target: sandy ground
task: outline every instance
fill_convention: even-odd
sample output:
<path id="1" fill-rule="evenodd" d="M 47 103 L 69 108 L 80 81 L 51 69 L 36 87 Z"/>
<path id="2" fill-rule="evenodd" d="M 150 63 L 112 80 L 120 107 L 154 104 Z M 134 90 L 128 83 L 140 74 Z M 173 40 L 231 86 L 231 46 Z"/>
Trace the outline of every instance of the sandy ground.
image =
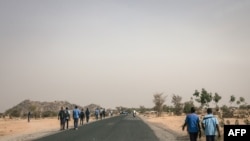
<path id="1" fill-rule="evenodd" d="M 27 122 L 27 119 L 0 119 L 0 141 L 25 141 L 30 140 L 41 137 L 46 135 L 51 134 L 58 132 L 60 132 L 59 120 L 56 118 L 47 118 L 45 119 L 33 119 L 32 118 L 30 122 Z M 149 124 L 151 128 L 155 131 L 156 135 L 160 138 L 161 141 L 166 140 L 166 138 L 169 138 L 169 140 L 173 140 L 173 138 L 177 136 L 182 137 L 187 137 L 187 132 L 182 130 L 182 126 L 185 119 L 185 116 L 165 116 L 161 117 L 149 116 L 140 115 L 140 116 L 145 122 Z M 74 127 L 73 126 L 73 122 L 71 120 L 70 124 L 70 128 Z M 198 141 L 205 141 L 204 134 L 203 137 Z M 95 120 L 90 118 L 90 122 L 94 122 Z M 234 120 L 235 119 L 230 119 L 232 124 Z M 243 121 L 240 120 L 240 124 L 243 124 Z M 173 133 L 172 134 L 167 134 L 167 132 Z M 220 131 L 223 131 L 222 127 Z"/>
<path id="2" fill-rule="evenodd" d="M 0 141 L 26 141 L 41 137 L 46 135 L 53 134 L 57 132 L 60 132 L 60 122 L 55 116 L 55 118 L 35 119 L 31 119 L 31 121 L 27 123 L 27 119 L 1 119 L 0 117 Z M 71 120 L 68 127 L 73 128 L 73 121 Z M 96 120 L 94 120 L 94 119 L 90 119 L 90 123 Z M 85 125 L 85 120 L 84 123 Z"/>
<path id="3" fill-rule="evenodd" d="M 150 124 L 148 125 L 154 125 L 150 127 L 152 128 L 157 127 L 164 130 L 157 130 L 157 128 L 153 131 L 158 131 L 154 134 L 156 134 L 161 141 L 162 141 L 166 140 L 166 136 L 164 136 L 164 133 L 168 132 L 172 133 L 175 137 L 179 137 L 180 139 L 184 139 L 188 138 L 188 134 L 186 130 L 184 131 L 182 130 L 182 126 L 184 123 L 186 116 L 166 116 L 158 117 L 151 115 L 144 116 L 146 115 L 142 116 L 141 116 L 143 120 Z M 216 141 L 223 141 L 224 139 L 224 130 L 221 126 L 220 129 L 221 137 L 216 139 L 218 140 Z M 223 120 L 229 120 L 231 125 L 235 124 L 235 118 L 226 118 Z M 205 141 L 205 136 L 203 130 L 201 130 L 202 132 L 202 137 L 197 140 L 199 141 Z M 240 125 L 244 125 L 244 123 L 243 119 L 239 119 L 239 123 Z M 220 119 L 218 119 L 219 121 L 220 123 Z M 250 120 L 250 118 L 247 119 Z M 156 133 L 159 132 L 161 133 Z"/>
<path id="4" fill-rule="evenodd" d="M 21 119 L 0 119 L 0 141 L 18 141 L 31 140 L 35 138 L 41 137 L 41 136 L 59 131 L 59 121 L 56 119 L 58 118 L 51 118 L 47 119 L 35 119 L 37 120 L 32 119 L 28 124 L 27 120 Z"/>

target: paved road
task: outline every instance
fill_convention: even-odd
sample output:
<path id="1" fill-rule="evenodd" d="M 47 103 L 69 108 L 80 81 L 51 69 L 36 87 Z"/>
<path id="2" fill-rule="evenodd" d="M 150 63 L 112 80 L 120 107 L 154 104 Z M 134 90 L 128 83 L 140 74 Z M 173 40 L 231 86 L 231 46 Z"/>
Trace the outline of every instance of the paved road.
<path id="1" fill-rule="evenodd" d="M 78 130 L 73 130 L 73 129 L 65 131 L 60 132 L 49 136 L 38 139 L 35 141 L 159 141 L 158 139 L 150 127 L 141 120 L 140 118 L 136 117 L 135 118 L 130 115 L 124 116 L 126 115 L 121 115 L 123 116 L 119 116 L 102 120 L 81 126 Z"/>

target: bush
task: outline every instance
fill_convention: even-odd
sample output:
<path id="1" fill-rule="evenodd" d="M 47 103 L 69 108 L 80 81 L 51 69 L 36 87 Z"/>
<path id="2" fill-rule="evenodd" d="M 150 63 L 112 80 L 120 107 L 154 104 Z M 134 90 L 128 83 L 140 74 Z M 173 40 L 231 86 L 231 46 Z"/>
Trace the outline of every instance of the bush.
<path id="1" fill-rule="evenodd" d="M 21 113 L 20 110 L 14 109 L 16 110 L 11 111 L 9 114 L 11 117 L 20 117 Z"/>
<path id="2" fill-rule="evenodd" d="M 43 119 L 45 117 L 53 117 L 57 116 L 57 113 L 53 111 L 46 111 L 42 113 L 42 114 Z"/>
<path id="3" fill-rule="evenodd" d="M 224 104 L 221 108 L 221 109 L 223 112 L 222 118 L 229 118 L 233 117 L 233 112 L 231 112 L 229 108 L 225 105 Z"/>
<path id="4" fill-rule="evenodd" d="M 248 119 L 245 119 L 244 122 L 246 125 L 249 125 L 250 123 Z"/>
<path id="5" fill-rule="evenodd" d="M 184 107 L 183 112 L 187 114 L 188 113 L 190 113 L 191 107 L 194 107 L 194 105 L 192 101 L 189 101 L 184 103 Z"/>

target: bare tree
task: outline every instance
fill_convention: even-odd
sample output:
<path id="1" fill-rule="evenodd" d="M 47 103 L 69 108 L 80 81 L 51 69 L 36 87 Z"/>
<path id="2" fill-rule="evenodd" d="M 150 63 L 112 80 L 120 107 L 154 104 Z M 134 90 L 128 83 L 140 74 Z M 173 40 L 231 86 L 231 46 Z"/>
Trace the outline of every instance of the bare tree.
<path id="1" fill-rule="evenodd" d="M 181 115 L 183 107 L 183 104 L 181 103 L 182 97 L 178 95 L 173 94 L 172 98 L 172 102 L 174 105 L 174 113 L 177 115 Z"/>
<path id="2" fill-rule="evenodd" d="M 162 94 L 164 93 L 157 93 L 153 95 L 155 96 L 154 97 L 153 101 L 155 105 L 154 109 L 158 112 L 158 117 L 159 115 L 160 117 L 163 110 L 163 106 L 166 98 L 167 97 Z"/>

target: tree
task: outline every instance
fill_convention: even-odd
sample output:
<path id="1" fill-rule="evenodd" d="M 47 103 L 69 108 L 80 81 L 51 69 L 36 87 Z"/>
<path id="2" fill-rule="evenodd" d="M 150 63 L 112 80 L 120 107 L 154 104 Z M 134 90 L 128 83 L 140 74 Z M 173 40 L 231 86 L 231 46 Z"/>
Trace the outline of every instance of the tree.
<path id="1" fill-rule="evenodd" d="M 191 100 L 184 103 L 184 105 L 183 112 L 187 114 L 187 113 L 191 113 L 190 112 L 191 107 L 194 107 L 194 102 L 193 104 L 192 98 Z"/>
<path id="2" fill-rule="evenodd" d="M 247 103 L 245 102 L 245 98 L 242 97 L 239 97 L 239 100 L 237 101 L 237 104 L 239 103 L 239 104 L 244 103 L 242 105 L 240 105 L 240 107 L 243 107 L 247 105 Z M 239 101 L 239 102 L 238 102 Z"/>
<path id="3" fill-rule="evenodd" d="M 163 111 L 169 113 L 175 110 L 172 109 L 174 109 L 173 106 L 168 106 L 164 104 L 163 107 Z"/>
<path id="4" fill-rule="evenodd" d="M 200 92 L 196 90 L 195 89 L 195 93 L 192 95 L 196 97 L 197 98 L 195 100 L 202 105 L 200 105 L 202 109 L 204 106 L 210 107 L 209 106 L 210 101 L 211 103 L 213 96 L 212 98 L 212 93 L 208 93 L 203 87 L 201 91 L 202 92 Z"/>
<path id="5" fill-rule="evenodd" d="M 235 103 L 238 105 L 241 103 L 239 100 Z"/>
<path id="6" fill-rule="evenodd" d="M 219 94 L 218 96 L 218 93 L 215 93 L 214 97 L 213 95 L 213 100 L 216 104 L 216 107 L 218 107 L 218 103 L 221 99 L 222 98 Z"/>
<path id="7" fill-rule="evenodd" d="M 234 95 L 231 95 L 230 98 L 230 102 L 229 100 L 231 107 L 233 102 L 234 103 L 236 99 Z"/>
<path id="8" fill-rule="evenodd" d="M 140 106 L 139 110 L 140 108 L 140 113 L 145 113 L 146 109 L 144 106 Z"/>
<path id="9" fill-rule="evenodd" d="M 245 98 L 241 97 L 240 96 L 239 100 L 242 104 L 243 103 L 245 102 Z"/>
<path id="10" fill-rule="evenodd" d="M 183 107 L 183 104 L 181 103 L 182 97 L 178 95 L 173 94 L 172 98 L 172 102 L 174 105 L 174 113 L 177 115 L 181 115 Z"/>
<path id="11" fill-rule="evenodd" d="M 166 97 L 167 96 L 163 96 L 163 93 L 157 93 L 153 95 L 154 97 L 153 101 L 155 105 L 154 108 L 158 113 L 158 116 L 162 116 L 161 115 L 163 109 L 163 105 L 165 101 Z"/>

